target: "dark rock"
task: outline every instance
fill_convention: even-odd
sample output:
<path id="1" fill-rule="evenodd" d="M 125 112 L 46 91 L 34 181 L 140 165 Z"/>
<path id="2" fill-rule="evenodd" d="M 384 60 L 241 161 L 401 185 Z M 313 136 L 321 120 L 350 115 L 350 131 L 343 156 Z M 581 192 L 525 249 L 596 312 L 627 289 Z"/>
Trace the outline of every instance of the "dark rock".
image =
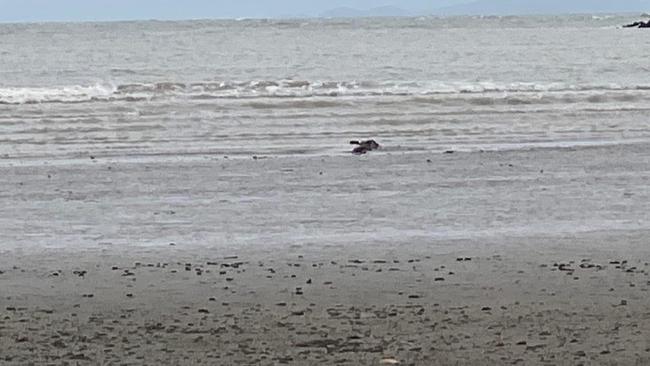
<path id="1" fill-rule="evenodd" d="M 74 354 L 69 356 L 69 359 L 72 360 L 87 361 L 91 361 L 91 359 L 84 354 L 82 353 L 78 354 Z"/>
<path id="2" fill-rule="evenodd" d="M 637 22 L 639 21 L 635 22 L 629 24 L 623 25 L 623 28 L 632 28 L 639 27 L 642 22 Z"/>
<path id="3" fill-rule="evenodd" d="M 351 146 L 352 145 L 360 145 L 356 147 L 352 150 L 353 155 L 354 154 L 359 155 L 365 154 L 370 151 L 375 150 L 380 148 L 380 145 L 374 140 L 367 140 L 365 141 L 350 141 Z"/>
<path id="4" fill-rule="evenodd" d="M 80 277 L 84 277 L 87 273 L 88 272 L 84 270 L 82 271 L 73 271 L 73 274 L 78 276 Z"/>
<path id="5" fill-rule="evenodd" d="M 650 28 L 650 21 L 645 22 L 643 21 L 638 21 L 622 26 L 625 28 Z"/>
<path id="6" fill-rule="evenodd" d="M 529 351 L 537 352 L 540 349 L 542 349 L 546 347 L 546 345 L 544 344 L 539 344 L 537 345 L 531 345 L 526 347 L 526 350 Z"/>
<path id="7" fill-rule="evenodd" d="M 52 344 L 54 347 L 63 349 L 64 348 L 68 347 L 67 346 L 63 341 L 59 339 L 59 340 L 54 341 Z"/>
<path id="8" fill-rule="evenodd" d="M 305 342 L 297 343 L 295 346 L 299 348 L 326 348 L 334 346 L 338 346 L 340 342 L 340 340 L 321 339 L 317 340 L 314 340 Z"/>

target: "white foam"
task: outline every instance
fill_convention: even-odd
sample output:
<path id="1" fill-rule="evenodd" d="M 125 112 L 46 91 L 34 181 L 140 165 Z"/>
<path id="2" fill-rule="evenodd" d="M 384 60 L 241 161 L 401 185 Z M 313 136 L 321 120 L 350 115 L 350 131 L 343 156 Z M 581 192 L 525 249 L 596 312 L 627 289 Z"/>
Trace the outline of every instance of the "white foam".
<path id="1" fill-rule="evenodd" d="M 228 81 L 193 83 L 164 82 L 154 83 L 140 83 L 120 85 L 98 84 L 87 86 L 78 85 L 54 87 L 10 87 L 0 88 L 0 104 L 55 103 L 73 103 L 95 101 L 130 101 L 177 98 L 217 99 L 221 98 L 326 97 L 404 96 L 481 94 L 492 93 L 546 93 L 569 92 L 596 93 L 612 91 L 629 91 L 650 90 L 650 84 L 624 85 L 611 83 L 607 84 L 588 84 L 576 85 L 557 82 L 513 82 L 509 83 L 486 81 L 463 82 L 423 81 L 336 81 L 255 80 L 251 81 Z"/>
<path id="2" fill-rule="evenodd" d="M 18 87 L 0 88 L 0 104 L 18 104 L 37 103 L 60 102 L 79 102 L 90 101 L 94 99 L 109 98 L 115 93 L 116 89 L 115 85 L 98 84 L 88 86 L 75 85 L 71 86 L 49 87 Z"/>

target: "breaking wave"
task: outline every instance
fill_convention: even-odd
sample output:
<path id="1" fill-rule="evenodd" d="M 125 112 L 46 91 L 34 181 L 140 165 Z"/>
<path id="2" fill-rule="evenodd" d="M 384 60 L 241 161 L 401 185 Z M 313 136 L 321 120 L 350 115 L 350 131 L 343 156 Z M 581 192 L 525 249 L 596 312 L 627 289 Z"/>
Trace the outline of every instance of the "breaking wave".
<path id="1" fill-rule="evenodd" d="M 512 104 L 526 104 L 553 100 L 552 95 L 558 93 L 579 93 L 588 94 L 587 102 L 598 103 L 605 101 L 623 101 L 637 99 L 639 91 L 650 91 L 650 84 L 634 85 L 600 84 L 572 85 L 561 83 L 534 83 L 530 82 L 508 83 L 480 82 L 390 82 L 355 81 L 314 81 L 291 80 L 269 81 L 260 80 L 243 82 L 212 82 L 190 83 L 167 82 L 151 83 L 137 83 L 117 85 L 108 84 L 80 85 L 53 87 L 0 87 L 0 104 L 77 103 L 91 102 L 134 101 L 148 101 L 181 98 L 201 100 L 218 99 L 292 98 L 323 97 L 412 96 L 416 98 L 440 95 L 462 96 L 467 95 L 476 97 L 472 104 L 487 105 L 504 98 L 504 94 L 517 92 L 518 96 L 508 99 Z M 572 97 L 569 95 L 562 98 L 570 103 Z"/>
<path id="2" fill-rule="evenodd" d="M 97 84 L 89 86 L 80 86 L 80 85 L 56 87 L 0 87 L 0 104 L 25 104 L 48 103 L 75 103 L 89 101 L 96 99 L 110 98 L 116 92 L 116 88 L 111 85 L 105 85 Z"/>

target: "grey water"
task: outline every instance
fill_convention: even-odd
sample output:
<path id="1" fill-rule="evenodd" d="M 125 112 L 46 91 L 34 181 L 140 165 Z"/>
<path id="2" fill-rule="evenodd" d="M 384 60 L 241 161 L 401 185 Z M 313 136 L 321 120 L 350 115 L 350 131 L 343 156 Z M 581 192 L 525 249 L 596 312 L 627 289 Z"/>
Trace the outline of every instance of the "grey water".
<path id="1" fill-rule="evenodd" d="M 0 163 L 64 161 L 100 156 L 116 159 L 170 159 L 201 156 L 302 155 L 332 155 L 349 153 L 349 139 L 375 138 L 385 146 L 384 152 L 521 149 L 534 147 L 615 144 L 650 141 L 650 129 L 646 118 L 650 105 L 650 66 L 647 55 L 650 44 L 648 31 L 618 27 L 636 18 L 628 15 L 581 15 L 555 17 L 496 17 L 257 20 L 217 20 L 213 21 L 9 24 L 0 24 Z"/>

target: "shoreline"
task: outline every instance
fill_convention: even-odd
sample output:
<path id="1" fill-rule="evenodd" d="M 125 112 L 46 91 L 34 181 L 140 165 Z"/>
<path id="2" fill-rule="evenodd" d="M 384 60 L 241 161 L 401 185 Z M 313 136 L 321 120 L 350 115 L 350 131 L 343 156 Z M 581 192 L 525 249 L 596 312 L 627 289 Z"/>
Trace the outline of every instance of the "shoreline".
<path id="1" fill-rule="evenodd" d="M 642 364 L 650 362 L 650 325 L 648 223 L 648 146 L 641 144 L 588 148 L 464 154 L 371 154 L 361 158 L 348 156 L 299 159 L 234 160 L 121 164 L 116 162 L 63 166 L 0 167 L 0 184 L 7 189 L 0 197 L 0 230 L 3 234 L 0 262 L 0 363 L 59 365 L 127 364 L 196 365 L 206 364 L 295 365 L 335 364 L 356 365 L 399 364 L 403 365 L 492 364 L 560 365 L 597 364 Z"/>

